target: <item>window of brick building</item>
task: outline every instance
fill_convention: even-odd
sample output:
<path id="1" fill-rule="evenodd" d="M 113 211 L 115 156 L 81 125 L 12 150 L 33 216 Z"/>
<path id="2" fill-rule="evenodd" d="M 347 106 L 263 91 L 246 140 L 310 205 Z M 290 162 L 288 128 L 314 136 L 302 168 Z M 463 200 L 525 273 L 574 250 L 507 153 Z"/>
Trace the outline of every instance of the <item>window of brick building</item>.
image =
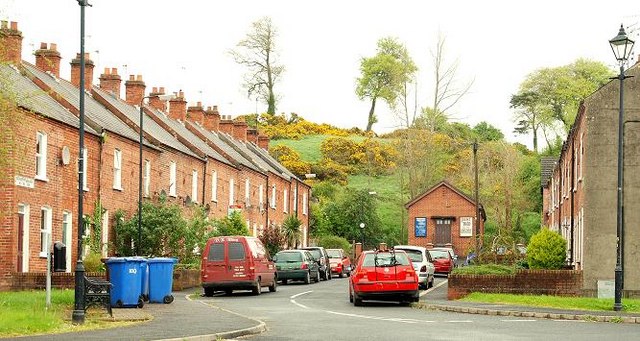
<path id="1" fill-rule="evenodd" d="M 247 179 L 245 179 L 245 204 L 246 206 L 250 206 L 250 181 L 247 177 Z"/>
<path id="2" fill-rule="evenodd" d="M 144 166 L 144 170 L 143 179 L 144 188 L 143 192 L 145 197 L 149 197 L 150 189 L 151 166 L 149 160 L 145 160 Z"/>
<path id="3" fill-rule="evenodd" d="M 275 209 L 276 207 L 276 187 L 277 186 L 273 185 L 271 190 L 271 201 L 270 205 L 272 209 Z"/>
<path id="4" fill-rule="evenodd" d="M 303 193 L 302 206 L 303 215 L 307 215 L 308 211 L 307 204 L 307 193 Z"/>
<path id="5" fill-rule="evenodd" d="M 283 211 L 284 213 L 288 213 L 288 192 L 285 188 L 283 191 Z"/>
<path id="6" fill-rule="evenodd" d="M 42 132 L 37 132 L 36 141 L 36 171 L 35 178 L 41 180 L 47 180 L 46 174 L 47 152 L 47 134 Z"/>
<path id="7" fill-rule="evenodd" d="M 216 202 L 217 202 L 217 194 L 218 178 L 217 171 L 213 170 L 215 171 L 212 171 L 212 196 L 211 201 Z"/>
<path id="8" fill-rule="evenodd" d="M 234 186 L 235 186 L 233 177 L 229 181 L 229 204 L 230 206 L 235 205 L 235 199 Z"/>
<path id="9" fill-rule="evenodd" d="M 49 250 L 49 237 L 51 233 L 52 229 L 52 211 L 50 207 L 41 207 L 40 234 L 40 252 L 39 257 L 46 257 Z"/>
<path id="10" fill-rule="evenodd" d="M 192 201 L 197 203 L 198 201 L 198 195 L 197 197 L 198 189 L 198 174 L 197 170 L 192 170 L 192 181 L 191 199 Z"/>
<path id="11" fill-rule="evenodd" d="M 261 211 L 263 209 L 264 201 L 264 192 L 263 194 L 264 188 L 262 184 L 260 185 L 259 186 L 259 207 Z"/>
<path id="12" fill-rule="evenodd" d="M 170 179 L 168 180 L 170 181 L 169 186 L 169 195 L 173 197 L 177 197 L 177 167 L 176 162 L 172 161 L 170 164 L 169 175 Z"/>
<path id="13" fill-rule="evenodd" d="M 115 149 L 114 152 L 114 163 L 113 165 L 114 169 L 113 188 L 117 190 L 122 190 L 122 153 L 119 149 Z"/>
<path id="14" fill-rule="evenodd" d="M 88 158 L 88 152 L 87 148 L 83 148 L 83 167 L 82 171 L 83 181 L 83 188 L 84 192 L 89 190 L 88 185 Z"/>

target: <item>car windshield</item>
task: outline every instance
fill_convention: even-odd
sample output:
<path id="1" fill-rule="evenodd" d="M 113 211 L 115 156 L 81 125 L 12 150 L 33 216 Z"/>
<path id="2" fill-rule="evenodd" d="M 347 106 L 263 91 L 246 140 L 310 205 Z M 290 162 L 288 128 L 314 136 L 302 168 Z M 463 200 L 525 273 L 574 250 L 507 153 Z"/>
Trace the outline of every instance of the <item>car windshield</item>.
<path id="1" fill-rule="evenodd" d="M 341 254 L 340 250 L 327 250 L 328 257 L 331 258 L 341 258 Z"/>
<path id="2" fill-rule="evenodd" d="M 423 260 L 423 256 L 421 251 L 417 250 L 402 250 L 405 251 L 407 255 L 411 260 L 413 262 L 422 262 Z"/>
<path id="3" fill-rule="evenodd" d="M 370 267 L 377 266 L 382 267 L 386 266 L 403 265 L 409 265 L 409 259 L 405 253 L 395 253 L 385 252 L 383 253 L 371 253 L 365 254 L 365 257 L 363 261 L 363 267 Z"/>
<path id="4" fill-rule="evenodd" d="M 313 256 L 316 260 L 321 258 L 321 253 L 319 249 L 310 249 L 309 251 Z"/>
<path id="5" fill-rule="evenodd" d="M 301 262 L 302 260 L 302 254 L 298 252 L 280 252 L 282 253 L 277 253 L 274 257 L 274 261 L 278 263 L 297 262 Z"/>
<path id="6" fill-rule="evenodd" d="M 449 253 L 446 251 L 433 250 L 429 250 L 430 254 L 431 254 L 432 258 L 437 259 L 448 259 L 449 257 Z"/>

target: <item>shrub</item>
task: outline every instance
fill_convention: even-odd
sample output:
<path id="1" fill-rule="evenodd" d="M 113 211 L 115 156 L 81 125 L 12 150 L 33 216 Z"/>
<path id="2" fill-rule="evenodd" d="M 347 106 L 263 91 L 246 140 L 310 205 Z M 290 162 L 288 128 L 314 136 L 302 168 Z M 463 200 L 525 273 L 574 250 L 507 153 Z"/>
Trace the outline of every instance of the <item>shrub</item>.
<path id="1" fill-rule="evenodd" d="M 248 236 L 249 232 L 248 228 L 245 223 L 240 212 L 234 211 L 229 215 L 221 219 L 214 222 L 215 230 L 215 235 L 220 236 Z"/>
<path id="2" fill-rule="evenodd" d="M 262 242 L 269 252 L 271 256 L 275 255 L 278 252 L 283 249 L 286 242 L 286 237 L 282 230 L 277 226 L 273 224 L 269 224 L 269 225 L 265 227 L 259 236 L 259 238 Z"/>
<path id="3" fill-rule="evenodd" d="M 326 249 L 342 249 L 345 253 L 347 255 L 351 254 L 351 243 L 345 238 L 333 235 L 326 235 L 319 238 L 318 245 L 323 247 Z"/>
<path id="4" fill-rule="evenodd" d="M 104 264 L 101 260 L 101 253 L 91 252 L 85 256 L 83 260 L 83 263 L 85 267 L 85 271 L 88 272 L 104 272 L 105 268 Z"/>
<path id="5" fill-rule="evenodd" d="M 473 265 L 455 268 L 454 267 L 453 274 L 472 274 L 476 275 L 495 274 L 512 274 L 515 272 L 515 268 L 513 266 L 497 264 L 484 264 L 480 265 Z"/>
<path id="6" fill-rule="evenodd" d="M 566 258 L 567 244 L 566 240 L 561 235 L 546 228 L 542 228 L 539 232 L 533 235 L 527 248 L 527 263 L 531 269 L 559 269 L 563 267 Z"/>

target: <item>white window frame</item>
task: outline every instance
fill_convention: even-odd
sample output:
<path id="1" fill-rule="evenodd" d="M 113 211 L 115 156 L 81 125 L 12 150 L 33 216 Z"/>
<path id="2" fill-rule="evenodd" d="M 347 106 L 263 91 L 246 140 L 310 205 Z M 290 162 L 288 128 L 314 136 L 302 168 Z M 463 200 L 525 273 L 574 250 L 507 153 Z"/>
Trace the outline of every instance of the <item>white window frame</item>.
<path id="1" fill-rule="evenodd" d="M 101 252 L 103 257 L 107 257 L 108 256 L 109 234 L 109 211 L 105 210 L 102 217 L 101 232 L 102 236 L 101 237 Z"/>
<path id="2" fill-rule="evenodd" d="M 270 205 L 272 209 L 275 209 L 276 207 L 276 185 L 274 185 L 276 184 L 272 185 L 271 200 L 271 201 Z"/>
<path id="3" fill-rule="evenodd" d="M 48 181 L 47 176 L 47 157 L 48 159 L 47 150 L 48 138 L 46 133 L 38 131 L 36 134 L 36 170 L 35 179 L 44 181 Z"/>
<path id="4" fill-rule="evenodd" d="M 582 181 L 582 177 L 583 157 L 583 140 L 584 132 L 581 132 L 580 139 L 580 150 L 578 154 L 579 156 L 578 176 L 578 182 L 580 182 Z"/>
<path id="5" fill-rule="evenodd" d="M 88 149 L 85 147 L 83 150 L 83 170 L 82 174 L 83 178 L 83 191 L 88 191 L 89 189 L 87 181 L 88 177 L 87 173 L 88 171 Z"/>
<path id="6" fill-rule="evenodd" d="M 177 165 L 175 161 L 171 161 L 169 168 L 169 195 L 173 197 L 177 197 Z"/>
<path id="7" fill-rule="evenodd" d="M 62 243 L 66 246 L 65 255 L 65 261 L 66 259 L 65 266 L 66 264 L 65 272 L 70 273 L 71 269 L 72 244 L 73 226 L 72 213 L 68 211 L 64 211 L 62 218 Z"/>
<path id="8" fill-rule="evenodd" d="M 217 202 L 217 197 L 218 189 L 217 191 L 218 183 L 218 175 L 216 170 L 213 170 L 212 173 L 212 186 L 211 201 L 213 202 Z"/>
<path id="9" fill-rule="evenodd" d="M 49 242 L 51 237 L 52 229 L 52 208 L 44 205 L 41 209 L 40 230 L 40 248 L 39 257 L 47 257 L 47 253 L 49 252 Z"/>
<path id="10" fill-rule="evenodd" d="M 303 193 L 303 203 L 302 201 L 303 208 L 302 206 L 303 215 L 307 215 L 308 214 L 307 199 L 308 201 L 307 194 L 308 193 Z"/>
<path id="11" fill-rule="evenodd" d="M 150 193 L 151 170 L 151 165 L 150 160 L 145 160 L 144 166 L 143 181 L 144 187 L 143 192 L 145 197 L 149 197 Z"/>
<path id="12" fill-rule="evenodd" d="M 116 148 L 114 151 L 113 166 L 114 170 L 113 177 L 113 189 L 121 191 L 123 190 L 122 185 L 122 151 Z"/>
<path id="13" fill-rule="evenodd" d="M 23 252 L 22 263 L 22 272 L 29 272 L 29 267 L 30 247 L 29 249 L 30 241 L 30 205 L 22 203 L 18 204 L 18 213 L 23 214 L 23 235 L 22 248 Z"/>
<path id="14" fill-rule="evenodd" d="M 288 193 L 287 189 L 284 189 L 283 192 L 283 211 L 284 213 L 288 213 Z"/>
<path id="15" fill-rule="evenodd" d="M 235 206 L 235 186 L 235 182 L 233 178 L 230 178 L 229 183 L 229 206 Z"/>
<path id="16" fill-rule="evenodd" d="M 251 179 L 247 178 L 245 180 L 245 204 L 247 207 L 251 206 L 250 201 L 250 180 Z"/>
<path id="17" fill-rule="evenodd" d="M 263 190 L 264 192 L 264 187 L 261 183 L 259 186 L 259 209 L 262 210 L 264 209 L 264 195 Z"/>
<path id="18" fill-rule="evenodd" d="M 193 171 L 192 169 L 192 183 L 191 198 L 192 202 L 197 203 L 198 201 L 198 171 L 194 169 Z"/>
<path id="19" fill-rule="evenodd" d="M 294 188 L 294 201 L 293 205 L 294 205 L 293 209 L 297 214 L 298 210 L 298 185 L 296 182 L 296 186 Z"/>

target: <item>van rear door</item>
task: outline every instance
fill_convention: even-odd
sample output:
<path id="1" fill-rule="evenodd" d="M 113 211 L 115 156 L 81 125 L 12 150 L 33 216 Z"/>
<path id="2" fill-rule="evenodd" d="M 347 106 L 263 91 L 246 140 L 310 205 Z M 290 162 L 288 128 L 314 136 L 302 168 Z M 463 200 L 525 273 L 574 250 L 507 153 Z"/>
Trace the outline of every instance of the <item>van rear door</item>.
<path id="1" fill-rule="evenodd" d="M 211 282 L 223 282 L 229 280 L 227 273 L 227 269 L 225 259 L 225 244 L 223 239 L 217 239 L 210 243 L 206 261 L 204 264 L 204 272 L 202 280 L 204 283 Z"/>
<path id="2" fill-rule="evenodd" d="M 228 267 L 227 269 L 230 276 L 230 280 L 239 281 L 253 281 L 253 274 L 255 269 L 252 269 L 252 262 L 250 261 L 251 257 L 247 257 L 247 254 L 245 244 L 245 240 L 233 239 L 228 239 L 227 243 Z"/>

